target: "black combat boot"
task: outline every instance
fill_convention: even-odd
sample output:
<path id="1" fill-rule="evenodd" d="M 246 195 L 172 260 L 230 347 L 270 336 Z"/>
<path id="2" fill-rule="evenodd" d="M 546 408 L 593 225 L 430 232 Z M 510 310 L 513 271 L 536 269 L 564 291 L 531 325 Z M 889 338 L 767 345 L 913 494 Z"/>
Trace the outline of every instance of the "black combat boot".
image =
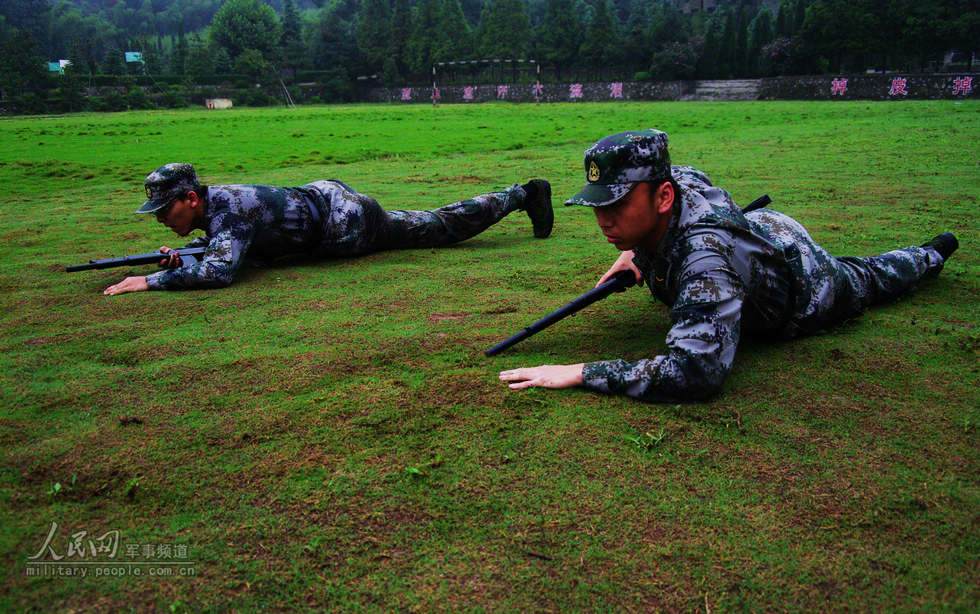
<path id="1" fill-rule="evenodd" d="M 527 195 L 522 208 L 527 212 L 532 223 L 533 233 L 536 238 L 545 238 L 549 236 L 553 227 L 554 215 L 551 200 L 551 187 L 548 181 L 541 179 L 534 179 L 521 186 Z"/>
<path id="2" fill-rule="evenodd" d="M 931 247 L 937 251 L 942 257 L 944 262 L 948 259 L 951 254 L 957 250 L 958 246 L 958 241 L 954 235 L 949 232 L 944 232 L 925 243 L 920 247 Z"/>

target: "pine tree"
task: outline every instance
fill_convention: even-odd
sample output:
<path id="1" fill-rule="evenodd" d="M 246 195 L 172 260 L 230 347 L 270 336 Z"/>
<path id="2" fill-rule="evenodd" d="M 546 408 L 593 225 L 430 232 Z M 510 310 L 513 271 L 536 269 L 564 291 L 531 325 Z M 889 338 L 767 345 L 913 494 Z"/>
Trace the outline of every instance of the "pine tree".
<path id="1" fill-rule="evenodd" d="M 437 0 L 418 0 L 412 24 L 412 33 L 405 47 L 405 61 L 411 71 L 428 73 L 433 63 L 436 29 L 438 25 L 438 7 Z"/>
<path id="2" fill-rule="evenodd" d="M 580 49 L 580 58 L 588 65 L 594 68 L 603 68 L 615 63 L 618 59 L 619 37 L 612 15 L 608 0 L 599 0 L 586 30 L 585 37 Z"/>
<path id="3" fill-rule="evenodd" d="M 172 69 L 173 73 L 181 76 L 185 74 L 186 70 L 186 64 L 188 52 L 188 47 L 185 35 L 183 21 L 178 23 L 178 35 L 176 44 Z"/>
<path id="4" fill-rule="evenodd" d="M 376 73 L 381 70 L 390 45 L 391 31 L 391 10 L 388 0 L 364 0 L 361 8 L 357 33 L 357 44 L 365 63 L 365 68 L 368 73 Z"/>
<path id="5" fill-rule="evenodd" d="M 532 35 L 526 7 L 522 0 L 488 0 L 484 7 L 477 35 L 477 45 L 479 54 L 486 58 L 499 58 L 522 59 L 528 55 L 532 46 Z"/>
<path id="6" fill-rule="evenodd" d="M 302 37 L 302 24 L 294 0 L 285 0 L 283 7 L 283 13 L 281 23 L 282 32 L 279 43 L 279 55 L 285 68 L 292 69 L 295 76 L 295 71 L 306 63 L 307 50 Z"/>
<path id="7" fill-rule="evenodd" d="M 561 79 L 561 71 L 570 68 L 578 63 L 578 53 L 581 42 L 582 25 L 572 0 L 551 0 L 548 4 L 543 23 L 538 36 L 538 43 L 539 55 L 545 60 L 555 65 L 558 78 Z"/>
<path id="8" fill-rule="evenodd" d="M 748 34 L 748 28 L 747 9 L 743 7 L 735 12 L 735 24 L 736 40 L 734 52 L 732 59 L 732 73 L 738 77 L 744 77 L 746 74 L 747 40 Z"/>
<path id="9" fill-rule="evenodd" d="M 394 0 L 391 27 L 387 55 L 395 60 L 396 67 L 395 74 L 400 75 L 404 73 L 408 67 L 407 42 L 412 33 L 412 15 L 409 0 Z"/>
<path id="10" fill-rule="evenodd" d="M 760 72 L 760 67 L 762 48 L 772 42 L 775 37 L 772 24 L 772 15 L 764 5 L 749 25 L 746 60 L 747 72 L 749 76 L 758 76 Z"/>
<path id="11" fill-rule="evenodd" d="M 735 53 L 736 36 L 735 29 L 736 29 L 735 18 L 731 11 L 725 11 L 724 20 L 716 70 L 715 75 L 720 78 L 728 78 L 732 75 L 733 69 L 733 60 Z"/>
<path id="12" fill-rule="evenodd" d="M 434 50 L 434 60 L 439 61 L 451 61 L 471 58 L 473 54 L 473 36 L 459 0 L 441 0 L 438 17 L 438 29 L 439 33 Z"/>

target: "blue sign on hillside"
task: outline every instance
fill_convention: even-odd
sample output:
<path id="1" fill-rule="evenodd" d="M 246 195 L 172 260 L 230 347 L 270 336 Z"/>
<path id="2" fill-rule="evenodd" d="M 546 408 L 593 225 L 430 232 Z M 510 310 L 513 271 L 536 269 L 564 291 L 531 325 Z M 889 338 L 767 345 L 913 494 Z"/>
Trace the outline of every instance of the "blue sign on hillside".
<path id="1" fill-rule="evenodd" d="M 143 63 L 143 58 L 141 52 L 125 52 L 125 59 L 127 63 Z"/>

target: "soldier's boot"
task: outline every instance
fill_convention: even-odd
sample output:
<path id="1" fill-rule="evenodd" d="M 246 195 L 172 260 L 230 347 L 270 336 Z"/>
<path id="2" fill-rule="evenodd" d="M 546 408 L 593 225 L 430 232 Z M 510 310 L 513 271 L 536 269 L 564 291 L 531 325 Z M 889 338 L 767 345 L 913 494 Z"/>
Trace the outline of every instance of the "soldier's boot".
<path id="1" fill-rule="evenodd" d="M 945 232 L 924 243 L 921 247 L 931 247 L 937 251 L 942 257 L 944 262 L 948 259 L 951 254 L 957 250 L 958 246 L 958 241 L 954 235 L 949 232 Z"/>
<path id="2" fill-rule="evenodd" d="M 533 233 L 536 238 L 545 238 L 549 236 L 553 227 L 554 215 L 551 200 L 551 187 L 548 181 L 541 179 L 534 179 L 521 186 L 527 195 L 522 207 L 527 213 L 532 223 Z"/>

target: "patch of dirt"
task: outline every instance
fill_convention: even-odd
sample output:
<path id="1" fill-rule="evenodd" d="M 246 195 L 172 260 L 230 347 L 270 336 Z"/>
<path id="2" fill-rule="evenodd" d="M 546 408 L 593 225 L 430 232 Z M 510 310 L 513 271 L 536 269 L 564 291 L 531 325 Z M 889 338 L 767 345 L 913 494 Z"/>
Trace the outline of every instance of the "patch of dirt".
<path id="1" fill-rule="evenodd" d="M 428 321 L 434 323 L 450 320 L 458 320 L 465 319 L 473 314 L 470 312 L 457 312 L 455 313 L 440 313 L 434 314 L 428 317 Z"/>

